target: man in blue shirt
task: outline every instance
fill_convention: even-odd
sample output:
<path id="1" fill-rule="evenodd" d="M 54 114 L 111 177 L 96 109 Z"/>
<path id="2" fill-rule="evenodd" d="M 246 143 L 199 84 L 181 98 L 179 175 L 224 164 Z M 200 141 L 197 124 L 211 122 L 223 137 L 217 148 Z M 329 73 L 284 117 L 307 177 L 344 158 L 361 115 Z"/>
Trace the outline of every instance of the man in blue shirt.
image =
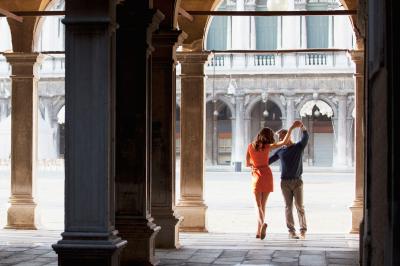
<path id="1" fill-rule="evenodd" d="M 269 159 L 269 165 L 280 159 L 281 167 L 281 188 L 285 202 L 285 211 L 286 221 L 289 232 L 289 238 L 295 239 L 299 239 L 295 231 L 293 215 L 293 198 L 297 210 L 300 228 L 300 238 L 304 240 L 307 229 L 305 214 L 303 203 L 303 184 L 302 177 L 303 167 L 302 163 L 303 159 L 303 151 L 307 144 L 309 136 L 307 130 L 301 122 L 302 139 L 299 142 L 295 143 L 291 141 L 286 145 L 277 150 Z M 284 138 L 288 130 L 282 129 L 277 132 L 280 141 Z"/>

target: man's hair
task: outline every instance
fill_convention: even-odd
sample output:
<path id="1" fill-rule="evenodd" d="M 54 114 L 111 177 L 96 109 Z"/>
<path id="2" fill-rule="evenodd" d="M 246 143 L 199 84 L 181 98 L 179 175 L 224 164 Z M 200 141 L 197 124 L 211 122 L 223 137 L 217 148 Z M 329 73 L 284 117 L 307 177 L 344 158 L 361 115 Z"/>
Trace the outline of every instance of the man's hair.
<path id="1" fill-rule="evenodd" d="M 283 128 L 279 130 L 275 133 L 279 135 L 282 133 L 285 134 L 289 133 L 287 132 L 289 131 Z"/>

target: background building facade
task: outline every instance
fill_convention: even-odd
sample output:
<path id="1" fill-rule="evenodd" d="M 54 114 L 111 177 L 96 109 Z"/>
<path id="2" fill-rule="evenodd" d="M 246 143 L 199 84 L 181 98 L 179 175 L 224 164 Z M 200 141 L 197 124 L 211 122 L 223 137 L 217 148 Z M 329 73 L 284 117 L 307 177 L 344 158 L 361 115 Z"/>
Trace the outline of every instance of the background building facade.
<path id="1" fill-rule="evenodd" d="M 333 52 L 283 53 L 215 53 L 206 69 L 206 161 L 208 165 L 231 165 L 243 163 L 244 154 L 248 143 L 253 139 L 261 127 L 268 126 L 275 130 L 286 127 L 295 119 L 302 119 L 311 133 L 310 142 L 305 152 L 306 164 L 312 166 L 354 166 L 354 83 L 353 78 L 354 66 L 346 51 L 331 51 Z M 275 50 L 313 48 L 330 48 L 351 49 L 353 45 L 352 30 L 348 16 L 310 16 L 308 17 L 215 17 L 210 21 L 205 44 L 206 50 Z M 64 129 L 65 95 L 64 84 L 65 62 L 63 53 L 44 56 L 37 70 L 39 99 L 38 133 L 38 160 L 51 164 L 64 156 Z M 0 57 L 0 164 L 8 164 L 10 157 L 10 140 L 11 128 L 10 68 L 4 57 Z M 59 17 L 47 17 L 41 21 L 43 29 L 36 38 L 35 47 L 37 51 L 63 51 L 65 39 L 64 26 Z M 331 0 L 320 1 L 288 0 L 290 10 L 315 10 L 340 9 L 339 3 Z M 224 0 L 219 6 L 218 10 L 268 10 L 267 1 Z M 0 20 L 0 32 L 1 36 L 0 51 L 8 51 L 11 47 L 11 38 L 7 22 L 4 18 Z M 180 77 L 178 65 L 177 86 L 177 151 L 179 156 L 180 143 L 179 136 Z M 64 1 L 53 2 L 52 10 L 64 10 Z M 295 131 L 294 138 L 298 138 L 299 133 Z"/>
<path id="2" fill-rule="evenodd" d="M 302 119 L 311 134 L 309 145 L 305 151 L 305 159 L 308 166 L 320 166 L 352 167 L 354 163 L 354 82 L 353 77 L 354 65 L 346 51 L 294 53 L 277 52 L 257 54 L 249 51 L 249 53 L 215 53 L 206 70 L 207 79 L 206 84 L 206 160 L 208 165 L 240 165 L 243 161 L 247 145 L 255 136 L 261 127 L 268 126 L 275 130 L 287 127 L 296 119 Z M 349 18 L 344 16 L 272 17 L 238 17 L 215 17 L 210 21 L 205 45 L 207 50 L 276 50 L 314 48 L 326 48 L 353 49 L 353 36 Z M 221 3 L 218 10 L 268 10 L 267 1 L 226 0 Z M 300 1 L 289 1 L 289 10 L 317 10 L 340 9 L 339 3 L 335 1 Z M 178 100 L 177 109 L 179 111 L 180 83 L 178 80 Z M 294 138 L 299 138 L 299 132 L 295 132 Z"/>

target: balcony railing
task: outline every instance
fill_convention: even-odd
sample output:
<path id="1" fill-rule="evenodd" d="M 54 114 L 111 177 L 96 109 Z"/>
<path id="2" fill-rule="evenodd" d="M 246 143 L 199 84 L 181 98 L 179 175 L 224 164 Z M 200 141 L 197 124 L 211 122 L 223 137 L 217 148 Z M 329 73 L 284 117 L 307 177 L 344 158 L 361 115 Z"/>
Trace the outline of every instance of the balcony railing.
<path id="1" fill-rule="evenodd" d="M 351 72 L 353 65 L 350 59 L 345 51 L 335 51 L 323 53 L 308 52 L 265 54 L 240 53 L 236 54 L 219 54 L 209 61 L 206 71 L 211 72 L 215 71 L 220 72 L 233 72 L 244 71 L 244 73 L 249 72 L 263 72 L 266 70 L 274 72 L 275 71 L 306 71 L 318 69 L 318 71 L 323 71 L 348 70 Z"/>
<path id="2" fill-rule="evenodd" d="M 224 61 L 225 62 L 224 56 L 214 56 L 210 61 L 208 65 L 209 66 L 216 66 L 221 67 L 219 66 L 223 66 L 225 65 Z"/>
<path id="3" fill-rule="evenodd" d="M 275 55 L 255 55 L 254 58 L 254 65 L 257 66 L 274 66 L 275 64 Z"/>
<path id="4" fill-rule="evenodd" d="M 296 4 L 300 4 L 315 3 L 327 3 L 332 4 L 337 3 L 337 0 L 294 0 L 295 5 Z"/>
<path id="5" fill-rule="evenodd" d="M 305 60 L 305 64 L 308 65 L 327 65 L 327 54 L 323 54 L 309 53 L 310 54 L 306 54 Z"/>

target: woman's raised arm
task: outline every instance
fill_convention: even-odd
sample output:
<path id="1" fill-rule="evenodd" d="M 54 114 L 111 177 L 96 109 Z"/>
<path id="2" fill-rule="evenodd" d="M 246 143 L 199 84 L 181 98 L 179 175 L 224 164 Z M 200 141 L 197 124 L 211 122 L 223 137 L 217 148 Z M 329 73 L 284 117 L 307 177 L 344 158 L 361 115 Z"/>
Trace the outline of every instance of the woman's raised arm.
<path id="1" fill-rule="evenodd" d="M 295 120 L 293 123 L 288 130 L 288 131 L 283 140 L 270 144 L 270 147 L 273 149 L 278 148 L 282 146 L 287 145 L 290 139 L 292 130 L 297 127 L 301 126 L 303 122 Z"/>

